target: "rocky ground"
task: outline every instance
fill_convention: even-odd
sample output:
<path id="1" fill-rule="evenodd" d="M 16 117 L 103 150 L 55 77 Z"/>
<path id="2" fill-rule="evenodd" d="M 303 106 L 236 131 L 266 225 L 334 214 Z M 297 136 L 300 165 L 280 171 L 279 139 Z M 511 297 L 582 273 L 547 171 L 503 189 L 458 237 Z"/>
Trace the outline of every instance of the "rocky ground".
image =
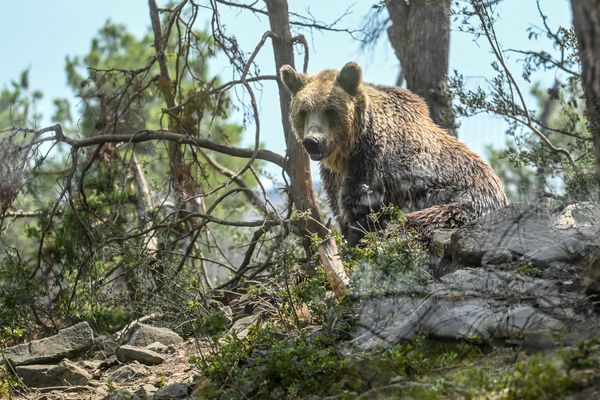
<path id="1" fill-rule="evenodd" d="M 481 365 L 491 362 L 490 372 L 496 363 L 514 364 L 515 348 L 549 352 L 599 338 L 600 318 L 594 307 L 600 262 L 600 206 L 592 203 L 579 203 L 554 210 L 538 207 L 510 206 L 457 230 L 437 232 L 430 244 L 428 277 L 417 269 L 390 278 L 379 264 L 359 263 L 353 274 L 352 310 L 355 316 L 349 339 L 337 344 L 341 352 L 350 356 L 379 349 L 386 349 L 425 335 L 436 340 L 463 341 L 495 349 L 475 361 Z M 192 356 L 200 356 L 208 349 L 195 339 L 185 341 L 171 330 L 137 322 L 132 324 L 117 337 L 96 337 L 87 323 L 83 322 L 61 331 L 58 335 L 5 349 L 4 357 L 28 389 L 21 388 L 18 398 L 37 399 L 158 399 L 198 397 L 207 379 L 188 362 Z M 595 364 L 599 344 L 594 342 L 580 358 L 589 364 L 579 363 L 577 351 L 559 363 L 583 365 L 577 376 L 578 394 L 567 398 L 592 398 L 599 393 L 600 374 Z M 260 313 L 252 312 L 236 316 L 229 332 L 243 339 L 248 326 L 261 323 Z M 394 393 L 407 385 L 396 378 L 381 386 Z M 448 379 L 448 371 L 438 371 L 430 380 Z M 373 388 L 367 392 L 386 399 L 386 394 Z"/>
<path id="2" fill-rule="evenodd" d="M 195 340 L 184 341 L 181 337 L 171 330 L 138 323 L 132 325 L 130 331 L 121 344 L 107 337 L 94 337 L 91 328 L 84 322 L 61 331 L 58 335 L 4 350 L 5 357 L 28 388 L 20 390 L 21 394 L 14 398 L 21 399 L 102 399 L 149 398 L 160 399 L 183 398 L 191 394 L 194 384 L 198 378 L 189 362 L 190 356 L 200 353 Z"/>

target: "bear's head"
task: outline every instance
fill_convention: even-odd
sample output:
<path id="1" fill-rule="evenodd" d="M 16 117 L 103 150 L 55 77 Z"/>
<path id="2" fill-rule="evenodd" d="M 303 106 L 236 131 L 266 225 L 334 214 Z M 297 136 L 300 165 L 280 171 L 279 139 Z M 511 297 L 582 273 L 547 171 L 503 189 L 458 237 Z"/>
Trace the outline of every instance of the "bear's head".
<path id="1" fill-rule="evenodd" d="M 362 70 L 355 62 L 348 62 L 339 72 L 334 70 L 326 70 L 316 75 L 310 76 L 297 71 L 287 64 L 280 68 L 280 78 L 282 82 L 292 95 L 290 117 L 291 123 L 297 137 L 301 142 L 312 160 L 320 161 L 332 170 L 341 171 L 344 167 L 349 155 L 354 147 L 361 124 L 365 98 L 362 94 Z"/>

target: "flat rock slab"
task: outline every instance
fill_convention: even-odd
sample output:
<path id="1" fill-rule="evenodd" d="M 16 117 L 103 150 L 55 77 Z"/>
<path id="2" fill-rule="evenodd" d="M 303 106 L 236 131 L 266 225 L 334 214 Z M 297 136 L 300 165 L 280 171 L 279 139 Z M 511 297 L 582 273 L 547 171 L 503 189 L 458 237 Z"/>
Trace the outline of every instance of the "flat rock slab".
<path id="1" fill-rule="evenodd" d="M 458 270 L 422 287 L 419 291 L 410 294 L 401 289 L 396 293 L 386 292 L 386 296 L 376 296 L 357 302 L 354 306 L 359 321 L 351 344 L 365 350 L 380 347 L 386 348 L 421 334 L 427 334 L 440 339 L 465 340 L 492 344 L 500 342 L 518 343 L 530 348 L 545 348 L 585 338 L 586 332 L 582 331 L 582 326 L 594 320 L 594 326 L 600 326 L 598 319 L 579 307 L 585 300 L 584 294 L 571 289 L 567 285 L 548 279 L 535 278 L 511 272 L 473 268 Z"/>
<path id="2" fill-rule="evenodd" d="M 56 335 L 27 343 L 7 348 L 4 352 L 5 357 L 13 367 L 24 365 L 42 364 L 76 356 L 91 347 L 93 343 L 93 331 L 87 322 L 83 322 L 62 330 Z"/>
<path id="3" fill-rule="evenodd" d="M 143 364 L 148 365 L 156 365 L 160 364 L 164 361 L 164 357 L 160 354 L 148 349 L 136 346 L 128 345 L 123 345 L 117 349 L 117 357 L 120 362 L 127 363 L 137 361 Z"/>
<path id="4" fill-rule="evenodd" d="M 167 328 L 157 327 L 151 325 L 140 323 L 136 323 L 132 329 L 131 334 L 126 344 L 137 346 L 144 347 L 156 342 L 158 342 L 164 345 L 176 345 L 183 342 L 183 339 L 175 332 Z"/>
<path id="5" fill-rule="evenodd" d="M 62 360 L 58 365 L 31 365 L 17 366 L 15 370 L 18 376 L 22 377 L 23 383 L 27 386 L 40 388 L 44 387 L 65 386 L 85 385 L 93 378 L 85 370 L 69 360 Z"/>
<path id="6" fill-rule="evenodd" d="M 520 259 L 542 267 L 554 262 L 575 263 L 588 254 L 600 254 L 600 205 L 596 203 L 584 202 L 570 205 L 559 212 L 554 212 L 546 207 L 525 205 L 512 205 L 495 211 L 458 229 L 452 236 L 451 245 L 452 260 L 458 263 L 470 265 L 496 264 Z"/>

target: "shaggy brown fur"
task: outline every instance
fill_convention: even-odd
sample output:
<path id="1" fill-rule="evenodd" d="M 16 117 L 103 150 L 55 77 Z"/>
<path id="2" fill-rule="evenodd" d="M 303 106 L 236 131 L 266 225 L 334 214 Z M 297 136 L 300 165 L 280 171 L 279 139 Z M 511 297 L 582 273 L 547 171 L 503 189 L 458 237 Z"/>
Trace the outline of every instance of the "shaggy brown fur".
<path id="1" fill-rule="evenodd" d="M 303 74 L 288 66 L 281 67 L 281 80 L 293 95 L 290 118 L 296 134 L 313 160 L 320 161 L 321 175 L 331 208 L 335 214 L 343 234 L 353 246 L 357 244 L 366 231 L 380 227 L 368 218 L 369 214 L 391 204 L 399 206 L 406 212 L 410 224 L 422 228 L 425 234 L 436 228 L 459 226 L 492 210 L 505 206 L 507 202 L 500 180 L 489 166 L 463 144 L 432 122 L 425 102 L 420 96 L 401 88 L 369 85 L 362 82 L 362 71 L 356 63 L 347 63 L 341 71 L 327 70 L 313 76 Z"/>

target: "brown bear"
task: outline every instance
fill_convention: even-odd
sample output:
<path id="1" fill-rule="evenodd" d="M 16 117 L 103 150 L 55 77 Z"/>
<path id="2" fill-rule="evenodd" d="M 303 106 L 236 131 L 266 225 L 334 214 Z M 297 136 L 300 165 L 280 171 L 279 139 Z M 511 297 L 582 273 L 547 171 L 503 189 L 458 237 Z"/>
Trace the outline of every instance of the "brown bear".
<path id="1" fill-rule="evenodd" d="M 433 229 L 458 226 L 508 204 L 500 179 L 491 168 L 478 156 L 431 120 L 426 102 L 419 96 L 402 88 L 366 84 L 362 82 L 362 70 L 355 62 L 348 62 L 340 71 L 326 70 L 312 76 L 301 73 L 286 65 L 280 68 L 280 79 L 292 95 L 290 118 L 294 131 L 312 160 L 319 161 L 322 181 L 329 203 L 343 234 L 351 245 L 356 245 L 367 232 L 382 226 L 381 221 L 375 224 L 370 215 L 388 205 L 396 205 L 405 212 L 410 225 L 418 228 L 427 236 Z"/>

